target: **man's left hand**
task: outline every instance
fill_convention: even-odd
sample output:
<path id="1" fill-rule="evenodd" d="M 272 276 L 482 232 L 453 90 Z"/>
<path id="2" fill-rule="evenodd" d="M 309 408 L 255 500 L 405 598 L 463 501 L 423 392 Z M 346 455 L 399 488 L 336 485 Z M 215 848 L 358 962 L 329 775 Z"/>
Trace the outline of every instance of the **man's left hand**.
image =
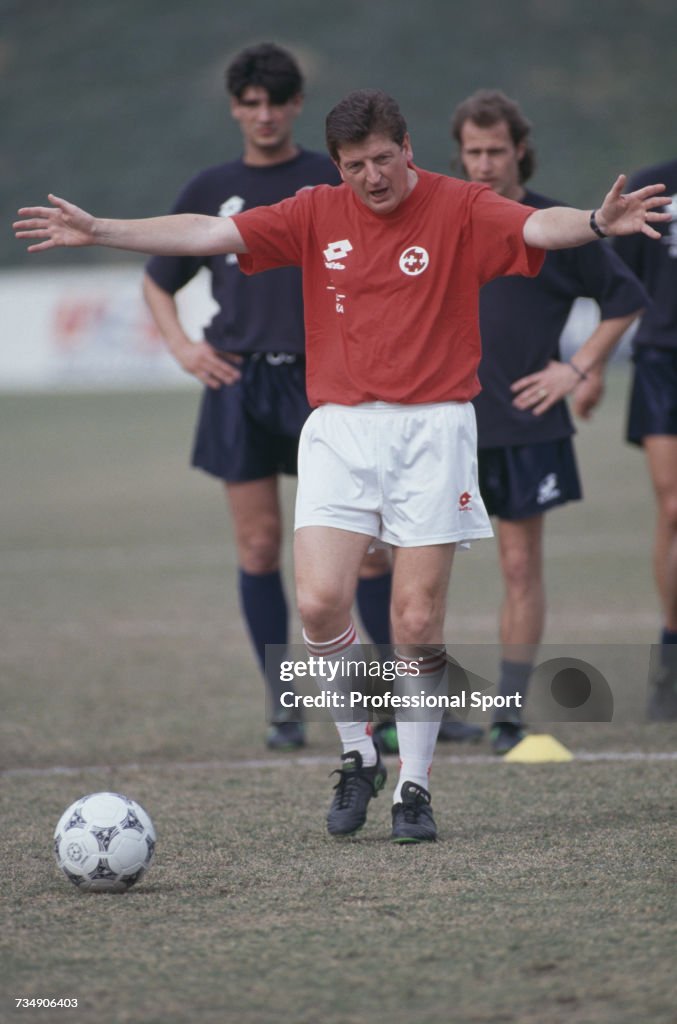
<path id="1" fill-rule="evenodd" d="M 662 236 L 651 224 L 671 221 L 671 214 L 660 212 L 660 208 L 671 203 L 671 198 L 662 194 L 665 190 L 665 184 L 651 184 L 628 194 L 622 194 L 628 178 L 622 174 L 618 178 L 605 198 L 603 204 L 596 212 L 596 221 L 600 230 L 609 235 L 627 235 L 641 232 L 651 238 L 658 239 Z"/>
<path id="2" fill-rule="evenodd" d="M 569 363 L 551 360 L 544 369 L 516 380 L 511 386 L 511 390 L 516 396 L 512 402 L 515 407 L 522 410 L 530 410 L 536 416 L 542 415 L 574 390 L 579 384 L 581 388 L 589 381 L 582 381 L 580 376 Z M 596 403 L 593 401 L 589 408 Z"/>

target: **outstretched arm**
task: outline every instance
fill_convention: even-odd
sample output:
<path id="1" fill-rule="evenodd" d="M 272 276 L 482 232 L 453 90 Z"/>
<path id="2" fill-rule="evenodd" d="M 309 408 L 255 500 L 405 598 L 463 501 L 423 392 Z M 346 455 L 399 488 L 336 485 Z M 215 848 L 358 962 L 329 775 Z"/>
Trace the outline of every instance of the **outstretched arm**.
<path id="1" fill-rule="evenodd" d="M 232 252 L 244 254 L 247 250 L 241 235 L 232 219 L 191 214 L 180 214 L 147 219 L 125 220 L 97 218 L 67 201 L 50 194 L 49 199 L 51 206 L 22 208 L 18 211 L 21 219 L 14 224 L 15 237 L 30 239 L 29 252 L 37 252 L 62 246 L 73 247 L 96 245 L 158 255 L 209 255 Z"/>
<path id="2" fill-rule="evenodd" d="M 603 235 L 616 236 L 642 233 L 651 238 L 659 239 L 661 234 L 650 225 L 672 220 L 670 214 L 661 212 L 661 208 L 671 202 L 670 198 L 660 194 L 666 190 L 664 184 L 653 184 L 624 195 L 623 190 L 627 180 L 625 175 L 620 175 L 605 198 L 603 204 L 595 212 L 595 221 Z M 597 236 L 590 224 L 591 211 L 562 207 L 551 207 L 537 210 L 526 220 L 523 231 L 524 240 L 531 246 L 550 250 L 575 247 L 593 241 Z"/>

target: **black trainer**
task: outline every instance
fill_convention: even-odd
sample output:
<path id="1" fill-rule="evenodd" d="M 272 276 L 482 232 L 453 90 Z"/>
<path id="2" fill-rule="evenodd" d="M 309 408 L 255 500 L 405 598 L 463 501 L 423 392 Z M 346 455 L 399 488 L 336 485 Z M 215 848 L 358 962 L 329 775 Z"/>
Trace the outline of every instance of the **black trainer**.
<path id="1" fill-rule="evenodd" d="M 652 682 L 652 687 L 648 702 L 647 713 L 650 721 L 673 721 L 677 719 L 677 678 L 675 673 L 664 666 L 655 676 Z"/>
<path id="2" fill-rule="evenodd" d="M 363 766 L 362 755 L 357 751 L 351 751 L 342 755 L 343 766 L 331 774 L 339 774 L 339 780 L 335 787 L 335 793 L 327 815 L 327 828 L 331 835 L 350 835 L 356 832 L 365 824 L 368 803 L 384 787 L 387 777 L 387 771 L 377 751 L 377 764 L 367 767 Z"/>
<path id="3" fill-rule="evenodd" d="M 438 742 L 464 742 L 475 743 L 480 741 L 483 737 L 484 731 L 481 726 L 468 723 L 446 711 L 441 721 L 438 736 Z"/>
<path id="4" fill-rule="evenodd" d="M 266 745 L 269 749 L 283 752 L 296 750 L 305 746 L 305 730 L 303 722 L 289 721 L 285 721 L 277 723 L 271 723 L 266 739 Z"/>
<path id="5" fill-rule="evenodd" d="M 497 722 L 492 726 L 490 734 L 491 744 L 494 753 L 498 755 L 504 755 L 524 739 L 526 732 L 525 728 L 521 722 Z"/>
<path id="6" fill-rule="evenodd" d="M 392 809 L 392 841 L 399 844 L 416 843 L 424 841 L 435 841 L 437 837 L 437 831 L 432 812 L 430 794 L 425 788 L 407 780 L 402 786 L 401 795 L 401 802 L 394 805 Z"/>

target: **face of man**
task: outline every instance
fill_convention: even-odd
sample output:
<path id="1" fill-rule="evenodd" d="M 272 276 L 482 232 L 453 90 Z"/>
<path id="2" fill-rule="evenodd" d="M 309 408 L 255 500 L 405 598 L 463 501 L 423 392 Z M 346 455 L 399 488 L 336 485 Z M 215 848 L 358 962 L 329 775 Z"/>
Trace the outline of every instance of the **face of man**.
<path id="1" fill-rule="evenodd" d="M 303 100 L 300 94 L 281 104 L 273 104 L 266 89 L 259 86 L 248 86 L 239 98 L 231 97 L 231 114 L 238 123 L 243 135 L 245 162 L 256 164 L 272 163 L 287 159 L 297 151 L 292 138 L 294 122 L 301 111 Z"/>
<path id="2" fill-rule="evenodd" d="M 460 156 L 466 174 L 471 181 L 486 184 L 499 194 L 511 199 L 520 200 L 525 192 L 519 180 L 519 163 L 525 152 L 525 144 L 514 145 L 507 123 L 502 121 L 488 127 L 481 127 L 469 120 L 464 122 L 460 133 L 461 137 Z"/>
<path id="3" fill-rule="evenodd" d="M 361 201 L 375 213 L 384 214 L 395 210 L 416 184 L 416 173 L 409 165 L 413 155 L 409 138 L 407 134 L 401 146 L 383 134 L 370 134 L 363 142 L 343 145 L 339 149 L 337 165 L 342 180 L 350 186 Z"/>

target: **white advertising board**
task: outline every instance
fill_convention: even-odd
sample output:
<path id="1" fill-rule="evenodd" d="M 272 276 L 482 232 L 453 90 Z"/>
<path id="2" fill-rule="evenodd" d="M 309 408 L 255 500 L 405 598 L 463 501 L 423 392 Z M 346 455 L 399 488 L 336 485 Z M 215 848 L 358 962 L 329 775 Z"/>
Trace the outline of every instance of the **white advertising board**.
<path id="1" fill-rule="evenodd" d="M 196 382 L 182 371 L 168 353 L 146 309 L 141 292 L 142 264 L 134 264 L 121 267 L 7 271 L 0 274 L 0 305 L 2 328 L 2 343 L 0 349 L 0 390 L 64 389 L 136 387 L 149 388 L 176 387 Z M 215 307 L 208 288 L 207 273 L 200 275 L 177 296 L 182 320 L 192 338 L 201 337 L 202 328 L 210 320 Z"/>
<path id="2" fill-rule="evenodd" d="M 2 342 L 0 349 L 0 390 L 159 388 L 188 386 L 197 382 L 181 370 L 167 351 L 145 306 L 141 293 L 142 263 L 106 268 L 89 267 L 50 270 L 41 268 L 0 272 L 0 303 Z M 205 270 L 176 296 L 183 324 L 191 337 L 200 338 L 216 307 L 209 291 L 209 276 Z M 562 337 L 562 356 L 567 359 L 593 330 L 599 319 L 598 306 L 591 300 L 578 299 Z M 628 337 L 617 350 L 616 358 L 627 358 Z"/>

